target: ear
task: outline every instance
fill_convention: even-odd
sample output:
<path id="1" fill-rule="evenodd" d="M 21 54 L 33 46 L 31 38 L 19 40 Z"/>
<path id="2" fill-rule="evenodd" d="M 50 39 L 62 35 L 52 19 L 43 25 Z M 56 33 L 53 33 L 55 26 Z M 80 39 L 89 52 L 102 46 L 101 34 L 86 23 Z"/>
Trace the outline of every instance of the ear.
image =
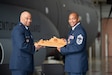
<path id="1" fill-rule="evenodd" d="M 78 23 L 80 20 L 80 16 L 78 19 Z"/>
<path id="2" fill-rule="evenodd" d="M 78 21 L 81 21 L 82 19 L 82 17 L 80 15 L 78 18 Z"/>

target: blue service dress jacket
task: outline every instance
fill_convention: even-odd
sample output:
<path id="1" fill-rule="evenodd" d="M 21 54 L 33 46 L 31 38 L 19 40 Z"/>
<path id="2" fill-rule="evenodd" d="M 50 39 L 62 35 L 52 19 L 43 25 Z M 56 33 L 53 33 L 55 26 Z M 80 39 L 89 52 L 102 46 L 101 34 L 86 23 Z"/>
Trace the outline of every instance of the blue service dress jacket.
<path id="1" fill-rule="evenodd" d="M 88 57 L 86 49 L 86 43 L 87 35 L 84 29 L 81 25 L 82 24 L 80 24 L 76 26 L 74 30 L 70 31 L 69 35 L 68 36 L 68 40 L 67 38 L 68 41 L 66 46 L 61 48 L 60 50 L 61 54 L 63 54 L 65 57 L 65 71 L 67 72 L 80 73 L 87 72 L 88 68 Z"/>
<path id="2" fill-rule="evenodd" d="M 14 27 L 12 31 L 12 44 L 13 48 L 12 49 L 12 53 L 9 66 L 11 70 L 19 70 L 23 71 L 21 70 L 26 71 L 31 71 L 31 73 L 34 69 L 34 62 L 33 55 L 35 52 L 35 48 L 32 36 L 29 30 L 25 28 L 25 26 L 21 23 L 20 23 Z"/>

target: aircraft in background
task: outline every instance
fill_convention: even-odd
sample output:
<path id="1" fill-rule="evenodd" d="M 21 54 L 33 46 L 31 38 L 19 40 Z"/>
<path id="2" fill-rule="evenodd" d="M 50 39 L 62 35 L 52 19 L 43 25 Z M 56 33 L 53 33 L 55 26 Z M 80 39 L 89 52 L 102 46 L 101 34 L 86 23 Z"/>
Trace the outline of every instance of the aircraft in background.
<path id="1" fill-rule="evenodd" d="M 31 12 L 33 20 L 32 24 L 30 28 L 32 33 L 35 40 L 36 41 L 40 39 L 48 39 L 54 36 L 59 37 L 67 37 L 68 32 L 70 28 L 70 27 L 68 24 L 68 14 L 73 11 L 75 11 L 80 14 L 81 22 L 87 33 L 88 40 L 87 41 L 87 49 L 93 43 L 95 39 L 97 34 L 98 22 L 98 18 L 97 11 L 96 11 L 94 6 L 91 0 L 32 0 L 1 0 L 0 3 L 0 40 L 0 64 L 8 64 L 9 62 L 11 52 L 12 48 L 11 41 L 11 31 L 12 29 L 18 21 L 19 20 L 19 16 L 22 11 L 27 10 Z M 45 59 L 47 54 L 53 50 L 55 49 L 53 48 L 42 48 L 39 52 L 35 54 L 35 66 L 38 66 L 42 64 L 42 63 Z"/>

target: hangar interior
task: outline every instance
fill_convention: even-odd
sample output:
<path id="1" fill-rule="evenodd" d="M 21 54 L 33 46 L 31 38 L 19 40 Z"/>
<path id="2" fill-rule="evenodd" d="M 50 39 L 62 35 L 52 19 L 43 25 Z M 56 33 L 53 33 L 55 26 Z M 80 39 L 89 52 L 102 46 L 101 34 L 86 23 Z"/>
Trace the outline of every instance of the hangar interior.
<path id="1" fill-rule="evenodd" d="M 96 10 L 98 14 L 98 29 L 95 30 L 98 31 L 98 32 L 94 41 L 88 49 L 89 59 L 89 72 L 88 70 L 87 75 L 112 75 L 112 67 L 111 63 L 112 63 L 112 34 L 111 36 L 112 32 L 112 0 L 92 0 Z M 43 63 L 42 66 L 39 66 L 35 67 L 35 70 L 34 75 L 66 75 L 68 74 L 64 73 L 64 66 L 63 64 L 62 57 L 60 57 L 60 55 L 55 49 L 52 53 L 51 51 L 48 55 L 46 55 L 46 59 Z M 11 75 L 11 74 L 8 68 L 8 65 L 3 64 L 2 63 L 4 58 L 5 58 L 4 55 L 3 46 L 0 42 L 0 64 L 1 64 L 3 65 L 0 65 L 0 69 L 2 69 L 2 71 L 0 71 L 0 75 Z M 41 53 L 41 54 L 43 53 L 46 51 L 45 50 L 51 49 L 53 48 L 49 48 L 47 49 L 43 49 Z M 47 13 L 48 12 L 48 8 L 46 8 Z M 43 54 L 43 56 L 42 60 L 45 56 L 45 55 Z M 49 24 L 53 25 L 53 24 L 49 22 Z M 56 31 L 55 33 L 57 35 L 58 35 Z M 45 19 L 46 22 L 46 17 L 44 17 Z M 38 59 L 41 59 L 39 56 Z M 40 27 L 39 24 L 38 27 Z M 40 32 L 40 31 L 41 30 L 37 31 Z M 2 37 L 1 34 L 0 37 Z M 8 60 L 6 59 L 6 60 L 7 62 Z M 39 62 L 40 63 L 43 61 Z M 65 6 L 64 4 L 63 6 Z M 8 45 L 7 43 L 6 45 Z M 9 51 L 8 53 L 10 53 Z M 42 16 L 43 18 L 43 15 Z M 54 29 L 55 31 L 55 28 Z M 49 38 L 49 35 L 48 36 Z M 1 42 L 1 39 L 0 41 Z M 7 57 L 8 58 L 10 57 Z"/>

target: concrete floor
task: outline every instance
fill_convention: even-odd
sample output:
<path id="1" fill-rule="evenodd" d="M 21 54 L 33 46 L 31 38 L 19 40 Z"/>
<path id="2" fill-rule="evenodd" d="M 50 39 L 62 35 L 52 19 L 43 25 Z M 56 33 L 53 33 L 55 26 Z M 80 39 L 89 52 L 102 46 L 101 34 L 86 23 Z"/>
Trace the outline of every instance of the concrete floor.
<path id="1" fill-rule="evenodd" d="M 112 64 L 111 66 L 112 62 L 112 57 L 107 57 L 109 58 L 95 59 L 89 59 L 89 72 L 88 70 L 87 75 L 112 75 Z M 0 67 L 1 68 L 0 73 L 0 75 L 11 75 L 9 71 L 8 70 L 8 65 L 5 65 L 4 68 L 2 68 Z M 36 70 L 34 74 L 35 75 L 42 75 L 41 72 L 42 70 L 41 65 L 40 67 L 36 67 L 37 72 Z M 49 60 L 51 61 L 46 61 L 43 63 L 49 63 L 52 64 L 50 63 L 54 64 L 52 63 L 59 64 L 61 63 L 59 61 Z M 58 67 L 57 66 L 57 70 L 56 67 L 51 67 L 56 69 L 54 70 L 52 70 L 53 71 L 57 71 Z M 53 75 L 57 75 L 55 74 L 53 73 Z M 1 72 L 2 69 L 2 74 Z M 49 68 L 47 69 L 49 70 Z M 66 73 L 65 75 L 67 75 Z M 3 65 L 2 64 L 2 66 L 3 66 Z M 5 74 L 6 73 L 8 74 Z M 45 73 L 45 75 L 46 75 L 46 74 Z M 51 70 L 50 71 L 51 72 Z"/>
<path id="2" fill-rule="evenodd" d="M 111 66 L 112 62 L 112 57 L 108 57 L 108 58 L 97 59 L 89 60 L 89 70 L 87 74 L 88 75 L 112 75 L 112 64 Z"/>
<path id="3" fill-rule="evenodd" d="M 87 73 L 87 75 L 112 75 L 112 64 L 111 66 L 112 61 L 112 57 L 107 57 L 109 58 L 95 59 L 90 59 L 89 62 L 89 69 Z M 49 61 L 45 61 L 45 63 L 47 63 L 51 61 L 51 63 L 56 63 L 54 62 L 58 63 L 60 62 L 51 60 Z M 38 75 L 40 75 L 39 73 Z M 65 75 L 67 75 L 66 73 Z"/>

